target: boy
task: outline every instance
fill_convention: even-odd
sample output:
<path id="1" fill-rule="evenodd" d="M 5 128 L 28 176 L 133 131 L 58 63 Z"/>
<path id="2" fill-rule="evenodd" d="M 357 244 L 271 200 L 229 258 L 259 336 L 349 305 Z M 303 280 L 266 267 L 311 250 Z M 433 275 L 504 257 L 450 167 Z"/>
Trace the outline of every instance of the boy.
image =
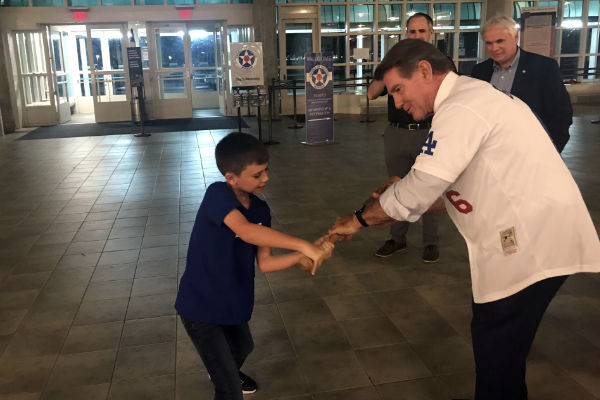
<path id="1" fill-rule="evenodd" d="M 253 393 L 256 389 L 256 382 L 239 370 L 253 348 L 253 341 L 248 325 L 254 303 L 254 258 L 262 272 L 270 272 L 285 269 L 297 263 L 303 254 L 313 260 L 313 274 L 324 259 L 331 256 L 333 245 L 323 240 L 316 242 L 320 247 L 304 240 L 281 233 L 270 228 L 271 220 L 268 204 L 254 195 L 262 192 L 268 179 L 268 152 L 262 143 L 251 135 L 240 133 L 230 133 L 217 144 L 215 154 L 217 165 L 227 182 L 215 182 L 209 186 L 198 211 L 190 239 L 185 272 L 182 277 L 175 305 L 187 332 L 201 357 L 215 387 L 215 400 L 241 400 L 243 393 Z M 298 252 L 274 256 L 270 247 L 290 249 Z"/>

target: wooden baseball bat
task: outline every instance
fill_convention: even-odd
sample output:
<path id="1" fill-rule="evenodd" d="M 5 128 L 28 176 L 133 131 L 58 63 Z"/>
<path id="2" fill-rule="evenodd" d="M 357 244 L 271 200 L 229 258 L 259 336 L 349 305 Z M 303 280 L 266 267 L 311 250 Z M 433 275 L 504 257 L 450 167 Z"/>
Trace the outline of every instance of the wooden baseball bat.
<path id="1" fill-rule="evenodd" d="M 390 186 L 401 179 L 397 176 L 392 176 L 382 185 L 376 189 L 375 193 L 381 194 Z M 313 262 L 308 256 L 304 256 L 299 260 L 298 265 L 302 270 L 306 270 L 308 271 L 312 270 Z M 331 234 L 327 239 L 330 243 L 334 243 L 341 239 L 344 236 L 337 234 Z M 366 204 L 373 199 L 371 196 L 362 204 Z"/>

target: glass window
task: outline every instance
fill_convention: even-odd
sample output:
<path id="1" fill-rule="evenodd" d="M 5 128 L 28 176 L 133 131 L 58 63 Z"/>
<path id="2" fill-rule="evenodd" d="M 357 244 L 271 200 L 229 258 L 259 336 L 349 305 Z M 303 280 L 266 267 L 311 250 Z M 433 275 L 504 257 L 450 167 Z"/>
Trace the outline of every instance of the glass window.
<path id="1" fill-rule="evenodd" d="M 351 84 L 361 84 L 361 86 L 352 87 L 348 88 L 348 91 L 351 91 L 356 94 L 366 94 L 367 90 L 367 77 L 372 77 L 373 73 L 373 65 L 351 65 L 349 73 L 350 73 L 350 78 L 354 79 L 346 83 Z"/>
<path id="2" fill-rule="evenodd" d="M 286 65 L 304 65 L 304 54 L 313 51 L 312 42 L 312 24 L 308 23 L 288 23 L 285 28 L 286 44 Z"/>
<path id="3" fill-rule="evenodd" d="M 480 32 L 461 32 L 459 35 L 459 58 L 475 58 L 479 57 L 479 40 Z"/>
<path id="4" fill-rule="evenodd" d="M 9 6 L 18 7 L 24 7 L 29 6 L 29 0 L 0 0 L 0 6 L 4 6 L 11 7 Z"/>
<path id="5" fill-rule="evenodd" d="M 577 80 L 578 57 L 561 57 L 559 63 L 560 73 L 563 80 L 570 79 Z"/>
<path id="6" fill-rule="evenodd" d="M 122 101 L 126 100 L 126 88 L 125 79 L 123 74 L 100 74 L 95 76 L 95 82 L 97 93 L 97 101 L 102 102 Z"/>
<path id="7" fill-rule="evenodd" d="M 101 4 L 104 6 L 114 6 L 131 5 L 131 0 L 101 0 Z"/>
<path id="8" fill-rule="evenodd" d="M 374 61 L 373 57 L 374 45 L 374 35 L 351 35 L 349 39 L 350 55 L 350 62 L 365 62 Z M 369 59 L 360 59 L 358 60 L 353 57 L 354 51 L 357 48 L 369 48 Z"/>
<path id="9" fill-rule="evenodd" d="M 252 3 L 252 0 L 230 0 L 231 5 L 232 4 L 241 3 Z M 316 2 L 316 0 L 312 0 L 310 1 L 304 1 L 307 2 Z M 223 2 L 226 3 L 226 2 L 227 1 Z"/>
<path id="10" fill-rule="evenodd" d="M 186 87 L 185 89 L 184 72 L 175 72 L 170 74 L 160 75 L 159 77 L 160 99 L 187 98 Z"/>
<path id="11" fill-rule="evenodd" d="M 373 12 L 374 12 L 373 5 L 368 5 L 363 4 L 359 5 L 350 5 L 350 32 L 367 31 L 373 31 L 373 21 L 374 23 Z"/>
<path id="12" fill-rule="evenodd" d="M 216 91 L 217 87 L 217 78 L 215 70 L 192 70 L 193 92 L 205 92 Z"/>
<path id="13" fill-rule="evenodd" d="M 91 29 L 92 55 L 95 70 L 114 70 L 123 69 L 122 40 L 122 35 L 120 29 Z"/>
<path id="14" fill-rule="evenodd" d="M 346 17 L 346 6 L 321 6 L 321 33 L 340 32 L 346 32 L 345 16 Z"/>
<path id="15" fill-rule="evenodd" d="M 227 0 L 198 0 L 197 3 L 200 4 L 227 4 Z M 252 1 L 247 1 L 250 2 Z"/>
<path id="16" fill-rule="evenodd" d="M 433 7 L 434 11 L 432 16 L 434 23 L 434 28 L 441 29 L 452 29 L 455 25 L 455 6 L 454 2 L 449 4 L 434 4 Z"/>
<path id="17" fill-rule="evenodd" d="M 164 0 L 135 0 L 135 5 L 162 5 L 164 4 Z"/>
<path id="18" fill-rule="evenodd" d="M 227 27 L 228 42 L 231 43 L 244 42 L 248 42 L 252 41 L 252 27 Z"/>
<path id="19" fill-rule="evenodd" d="M 24 32 L 22 33 L 16 33 L 16 39 L 20 63 L 21 74 L 24 99 L 27 105 L 44 104 L 49 104 L 49 90 L 46 69 L 42 36 L 39 32 Z"/>
<path id="20" fill-rule="evenodd" d="M 347 0 L 321 0 L 321 3 L 334 2 L 344 2 Z M 283 2 L 285 2 L 284 0 Z"/>
<path id="21" fill-rule="evenodd" d="M 561 52 L 563 54 L 572 54 L 579 53 L 579 49 L 581 33 L 581 29 L 562 29 Z"/>
<path id="22" fill-rule="evenodd" d="M 98 4 L 98 0 L 68 0 L 68 5 L 71 6 L 97 6 Z"/>
<path id="23" fill-rule="evenodd" d="M 392 34 L 390 35 L 378 35 L 378 61 L 381 61 L 389 49 L 399 42 L 400 38 L 401 38 L 399 34 Z"/>
<path id="24" fill-rule="evenodd" d="M 565 1 L 563 4 L 563 15 L 564 19 L 570 19 L 575 18 L 580 19 L 582 15 L 583 1 Z"/>
<path id="25" fill-rule="evenodd" d="M 589 56 L 585 58 L 584 73 L 584 79 L 589 80 L 594 80 L 600 78 L 600 70 L 597 69 L 598 57 L 596 56 Z"/>
<path id="26" fill-rule="evenodd" d="M 65 5 L 64 4 L 63 0 L 33 0 L 32 2 L 33 6 L 45 6 L 58 7 L 62 7 Z"/>
<path id="27" fill-rule="evenodd" d="M 455 32 L 438 32 L 440 33 L 435 33 L 434 38 L 434 43 L 437 48 L 442 52 L 448 56 L 453 57 L 454 53 L 454 38 Z"/>
<path id="28" fill-rule="evenodd" d="M 599 7 L 600 0 L 590 0 L 589 2 L 588 21 L 588 25 L 590 26 L 594 26 L 598 25 Z"/>
<path id="29" fill-rule="evenodd" d="M 194 4 L 194 0 L 167 0 L 167 4 L 183 5 L 190 4 Z"/>
<path id="30" fill-rule="evenodd" d="M 523 8 L 531 7 L 535 6 L 535 2 L 531 1 L 530 2 L 524 1 L 513 2 L 513 19 L 519 24 L 520 24 L 522 11 Z"/>
<path id="31" fill-rule="evenodd" d="M 332 53 L 334 63 L 346 63 L 346 36 L 321 36 L 321 48 L 322 52 L 327 52 Z"/>
<path id="32" fill-rule="evenodd" d="M 160 68 L 185 68 L 184 42 L 184 32 L 182 31 L 173 32 L 165 31 L 161 32 L 160 29 L 156 29 L 157 59 Z"/>
<path id="33" fill-rule="evenodd" d="M 378 29 L 385 31 L 397 31 L 401 29 L 402 5 L 400 4 L 394 4 L 390 5 L 378 5 Z"/>
<path id="34" fill-rule="evenodd" d="M 460 14 L 460 29 L 476 29 L 480 28 L 481 24 L 481 3 L 461 3 Z"/>
<path id="35" fill-rule="evenodd" d="M 191 29 L 189 33 L 191 45 L 192 67 L 215 67 L 215 54 L 214 45 L 215 47 L 214 33 L 201 29 Z"/>
<path id="36" fill-rule="evenodd" d="M 346 66 L 334 66 L 333 74 L 334 84 L 342 82 L 346 79 Z M 334 85 L 334 93 L 342 93 L 346 91 L 346 87 L 335 87 Z"/>
<path id="37" fill-rule="evenodd" d="M 588 36 L 587 34 L 586 47 L 586 53 L 598 53 L 599 51 L 598 38 L 599 33 L 599 29 L 597 28 L 592 28 L 587 30 Z"/>

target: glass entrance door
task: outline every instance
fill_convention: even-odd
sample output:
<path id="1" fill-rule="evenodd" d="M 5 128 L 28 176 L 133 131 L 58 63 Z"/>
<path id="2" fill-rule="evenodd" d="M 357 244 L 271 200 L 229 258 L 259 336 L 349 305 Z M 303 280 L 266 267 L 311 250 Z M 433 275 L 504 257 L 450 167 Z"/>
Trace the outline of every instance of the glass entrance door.
<path id="1" fill-rule="evenodd" d="M 313 33 L 314 28 L 316 25 L 316 21 L 311 19 L 301 20 L 303 19 L 296 19 L 292 20 L 281 20 L 280 32 L 285 32 L 285 40 L 280 40 L 280 54 L 285 56 L 285 62 L 280 64 L 282 78 L 289 80 L 295 79 L 304 81 L 304 54 L 318 51 L 318 47 L 315 43 L 315 39 Z"/>
<path id="2" fill-rule="evenodd" d="M 48 33 L 45 29 L 35 31 L 15 32 L 14 36 L 16 44 L 16 56 L 18 67 L 18 78 L 20 89 L 22 94 L 21 98 L 23 113 L 23 126 L 57 125 L 58 119 L 52 73 L 52 68 L 50 62 L 48 44 Z"/>
<path id="3" fill-rule="evenodd" d="M 90 66 L 93 102 L 94 102 L 95 122 L 123 121 L 130 120 L 131 116 L 129 101 L 130 95 L 127 90 L 129 86 L 125 68 L 126 55 L 125 51 L 126 43 L 125 26 L 121 23 L 112 25 L 98 26 L 87 26 L 88 56 L 88 62 Z"/>
<path id="4" fill-rule="evenodd" d="M 190 62 L 191 52 L 185 50 L 190 48 L 190 42 L 186 23 L 155 23 L 150 25 L 149 41 L 151 70 L 154 70 L 152 79 L 155 83 L 155 97 L 153 107 L 155 117 L 160 119 L 175 118 L 192 118 L 192 95 L 191 86 L 192 78 L 190 68 Z"/>
<path id="5" fill-rule="evenodd" d="M 219 107 L 217 87 L 216 48 L 217 44 L 215 30 L 213 23 L 209 25 L 190 23 L 188 30 L 190 46 L 189 50 L 190 54 L 190 60 L 192 99 L 192 109 L 207 109 Z"/>
<path id="6" fill-rule="evenodd" d="M 58 118 L 58 123 L 64 123 L 71 120 L 71 114 L 69 93 L 67 68 L 63 46 L 64 41 L 62 32 L 53 30 L 50 30 L 50 44 L 53 63 L 50 64 L 53 69 L 53 81 L 55 89 L 55 99 Z"/>

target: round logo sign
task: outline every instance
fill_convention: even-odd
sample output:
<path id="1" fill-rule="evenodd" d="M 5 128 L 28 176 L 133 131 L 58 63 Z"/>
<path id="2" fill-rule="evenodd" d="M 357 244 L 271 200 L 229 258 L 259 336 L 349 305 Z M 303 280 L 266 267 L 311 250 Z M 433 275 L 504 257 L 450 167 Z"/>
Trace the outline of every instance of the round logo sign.
<path id="1" fill-rule="evenodd" d="M 309 75 L 309 82 L 312 87 L 316 89 L 322 89 L 326 87 L 329 81 L 329 71 L 325 66 L 321 65 L 316 65 L 310 70 Z"/>
<path id="2" fill-rule="evenodd" d="M 251 50 L 245 49 L 239 53 L 237 60 L 238 58 L 238 66 L 245 69 L 251 68 L 255 65 L 256 57 L 255 55 Z"/>

